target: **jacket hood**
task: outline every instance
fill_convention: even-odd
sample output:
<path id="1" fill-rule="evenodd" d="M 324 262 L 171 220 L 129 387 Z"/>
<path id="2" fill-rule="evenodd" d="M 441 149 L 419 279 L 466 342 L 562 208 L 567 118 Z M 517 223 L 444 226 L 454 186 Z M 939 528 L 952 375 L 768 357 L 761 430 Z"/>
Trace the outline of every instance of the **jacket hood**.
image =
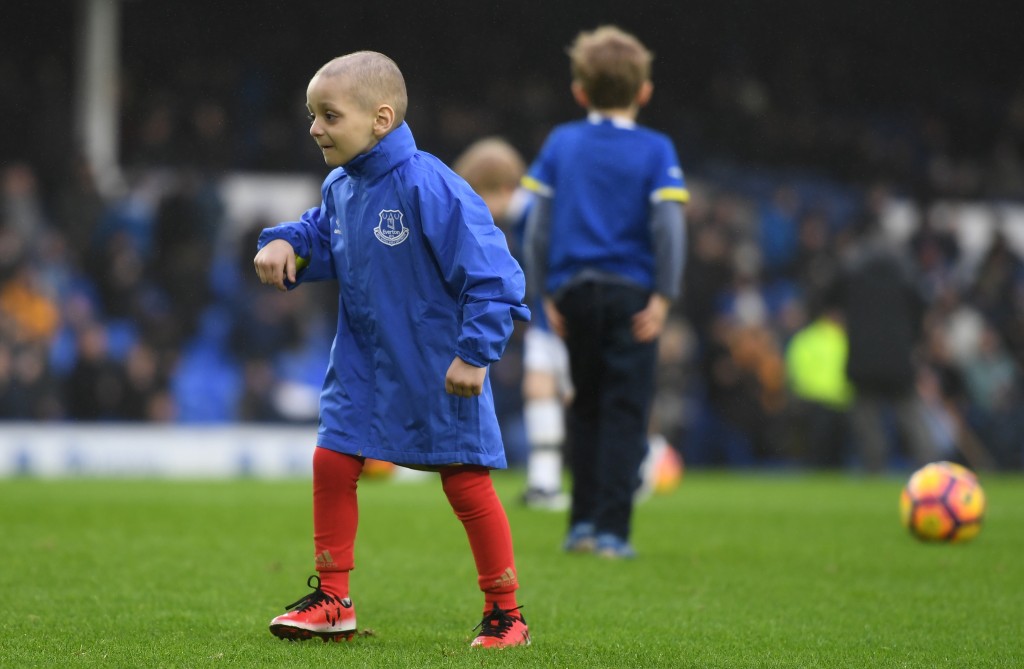
<path id="1" fill-rule="evenodd" d="M 387 173 L 410 158 L 415 153 L 417 149 L 413 135 L 407 123 L 403 121 L 402 124 L 383 137 L 369 152 L 361 154 L 343 166 L 345 173 L 355 178 L 362 178 L 378 176 Z"/>

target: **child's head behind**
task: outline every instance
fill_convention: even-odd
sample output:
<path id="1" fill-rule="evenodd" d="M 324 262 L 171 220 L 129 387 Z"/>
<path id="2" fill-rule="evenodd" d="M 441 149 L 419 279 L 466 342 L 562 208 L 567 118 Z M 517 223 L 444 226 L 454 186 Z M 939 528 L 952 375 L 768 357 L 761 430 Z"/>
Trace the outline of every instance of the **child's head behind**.
<path id="1" fill-rule="evenodd" d="M 525 163 L 519 152 L 508 142 L 498 137 L 488 137 L 479 140 L 470 145 L 453 163 L 453 170 L 465 179 L 473 189 L 486 203 L 492 215 L 496 220 L 504 216 L 510 199 L 525 172 Z"/>
<path id="2" fill-rule="evenodd" d="M 407 93 L 403 76 L 394 61 L 379 52 L 361 51 L 335 58 L 321 67 L 310 81 L 307 90 L 307 107 L 311 120 L 310 134 L 323 151 L 325 162 L 334 166 L 345 164 L 355 157 L 372 149 L 381 139 L 404 121 L 408 103 Z"/>
<path id="3" fill-rule="evenodd" d="M 579 86 L 586 95 L 590 106 L 597 109 L 620 109 L 632 106 L 637 102 L 642 90 L 649 85 L 653 55 L 637 38 L 615 26 L 605 25 L 588 32 L 581 32 L 568 50 L 574 84 Z"/>

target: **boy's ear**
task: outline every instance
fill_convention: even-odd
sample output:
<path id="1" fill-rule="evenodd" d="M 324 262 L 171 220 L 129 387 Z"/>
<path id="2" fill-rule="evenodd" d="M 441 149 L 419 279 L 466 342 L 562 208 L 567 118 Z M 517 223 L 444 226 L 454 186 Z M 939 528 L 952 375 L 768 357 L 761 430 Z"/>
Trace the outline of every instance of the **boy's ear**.
<path id="1" fill-rule="evenodd" d="M 573 97 L 577 104 L 586 109 L 590 109 L 590 101 L 581 83 L 577 81 L 573 81 L 571 85 L 571 90 Z"/>
<path id="2" fill-rule="evenodd" d="M 396 117 L 394 109 L 389 105 L 379 105 L 373 125 L 373 131 L 376 136 L 381 137 L 385 135 L 389 132 L 394 129 L 395 121 Z"/>
<path id="3" fill-rule="evenodd" d="M 654 87 L 652 82 L 648 80 L 643 83 L 636 97 L 636 103 L 638 107 L 644 107 L 650 100 L 653 93 L 653 89 Z"/>

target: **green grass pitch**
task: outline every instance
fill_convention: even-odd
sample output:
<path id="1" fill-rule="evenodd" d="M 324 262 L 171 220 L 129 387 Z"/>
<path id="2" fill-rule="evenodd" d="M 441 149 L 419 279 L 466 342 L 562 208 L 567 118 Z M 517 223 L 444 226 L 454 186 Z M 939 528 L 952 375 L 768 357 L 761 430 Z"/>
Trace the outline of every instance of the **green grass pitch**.
<path id="1" fill-rule="evenodd" d="M 310 481 L 0 480 L 0 667 L 38 667 L 600 667 L 1024 667 L 1024 477 L 1008 475 L 982 475 L 989 503 L 984 530 L 966 545 L 927 545 L 912 539 L 898 523 L 899 477 L 866 478 L 843 474 L 751 474 L 690 471 L 677 491 L 645 501 L 635 514 L 634 543 L 641 557 L 628 563 L 560 553 L 564 515 L 526 510 L 515 503 L 523 482 L 520 472 L 494 474 L 513 526 L 524 609 L 535 642 L 529 647 L 490 652 L 467 648 L 482 607 L 467 541 L 435 478 L 408 483 L 367 480 L 360 485 L 361 522 L 352 585 L 362 635 L 349 644 L 289 643 L 270 636 L 267 621 L 308 591 L 304 582 L 312 570 Z"/>

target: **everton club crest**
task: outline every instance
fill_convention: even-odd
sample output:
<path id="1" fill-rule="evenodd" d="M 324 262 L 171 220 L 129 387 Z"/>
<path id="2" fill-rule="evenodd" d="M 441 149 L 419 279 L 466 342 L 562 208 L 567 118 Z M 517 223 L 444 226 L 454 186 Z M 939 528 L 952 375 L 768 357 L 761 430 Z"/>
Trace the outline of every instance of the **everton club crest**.
<path id="1" fill-rule="evenodd" d="M 403 215 L 401 211 L 397 210 L 382 210 L 379 215 L 380 217 L 378 225 L 374 230 L 375 235 L 379 241 L 389 246 L 394 246 L 399 244 L 406 240 L 409 235 L 409 228 L 404 225 Z"/>

